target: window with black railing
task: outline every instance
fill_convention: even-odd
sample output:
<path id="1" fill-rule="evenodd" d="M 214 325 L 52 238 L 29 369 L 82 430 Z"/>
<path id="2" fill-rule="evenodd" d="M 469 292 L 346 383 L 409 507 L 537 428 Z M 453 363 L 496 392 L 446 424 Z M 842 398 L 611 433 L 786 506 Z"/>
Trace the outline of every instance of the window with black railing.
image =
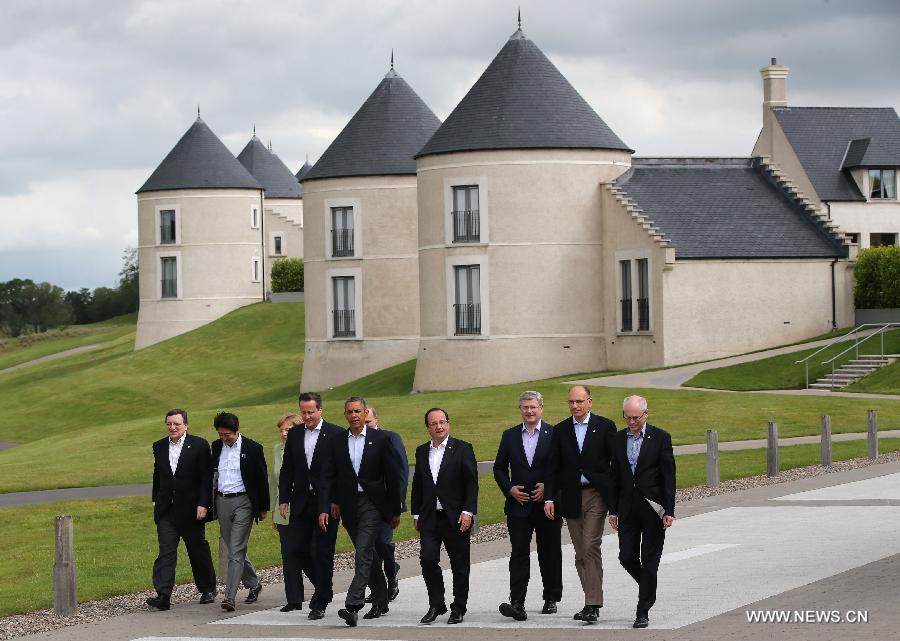
<path id="1" fill-rule="evenodd" d="M 334 337 L 353 337 L 356 335 L 355 326 L 355 310 L 351 309 L 335 309 L 333 312 Z"/>
<path id="2" fill-rule="evenodd" d="M 477 303 L 459 303 L 454 304 L 455 316 L 455 335 L 479 335 L 481 332 L 481 306 Z"/>
<path id="3" fill-rule="evenodd" d="M 332 257 L 350 257 L 354 256 L 354 216 L 352 207 L 331 207 L 332 217 Z"/>
<path id="4" fill-rule="evenodd" d="M 620 267 L 620 274 L 621 296 L 620 300 L 621 312 L 621 320 L 620 331 L 625 332 L 630 332 L 633 328 L 633 304 L 631 290 L 631 260 L 623 260 L 619 261 Z"/>
<path id="5" fill-rule="evenodd" d="M 638 281 L 638 331 L 649 331 L 650 327 L 649 286 L 649 263 L 648 259 L 637 259 Z"/>
<path id="6" fill-rule="evenodd" d="M 160 228 L 160 244 L 176 244 L 176 214 L 175 210 L 162 210 L 159 212 Z"/>
<path id="7" fill-rule="evenodd" d="M 480 242 L 479 189 L 477 185 L 453 186 L 453 209 L 451 213 L 453 221 L 453 242 Z"/>
<path id="8" fill-rule="evenodd" d="M 355 308 L 356 303 L 355 290 L 355 279 L 351 276 L 333 277 L 333 297 L 334 307 L 332 312 L 333 332 L 333 337 L 356 337 Z"/>

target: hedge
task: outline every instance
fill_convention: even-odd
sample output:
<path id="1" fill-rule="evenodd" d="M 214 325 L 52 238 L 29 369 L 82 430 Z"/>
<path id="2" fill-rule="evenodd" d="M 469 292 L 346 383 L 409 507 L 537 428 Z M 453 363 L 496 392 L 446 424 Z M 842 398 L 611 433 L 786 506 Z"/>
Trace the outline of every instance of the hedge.
<path id="1" fill-rule="evenodd" d="M 287 292 L 304 291 L 304 268 L 303 259 L 299 258 L 281 258 L 273 260 L 271 274 L 272 291 L 276 293 Z"/>
<path id="2" fill-rule="evenodd" d="M 854 293 L 856 309 L 871 309 L 896 308 L 900 307 L 900 246 L 883 246 L 860 250 L 854 272 L 855 284 Z"/>

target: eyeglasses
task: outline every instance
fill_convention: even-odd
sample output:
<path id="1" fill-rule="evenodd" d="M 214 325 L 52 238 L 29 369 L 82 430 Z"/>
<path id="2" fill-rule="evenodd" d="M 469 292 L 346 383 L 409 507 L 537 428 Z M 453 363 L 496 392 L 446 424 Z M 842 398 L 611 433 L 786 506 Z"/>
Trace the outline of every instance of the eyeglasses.
<path id="1" fill-rule="evenodd" d="M 589 396 L 588 398 L 584 399 L 572 399 L 567 401 L 569 405 L 573 405 L 582 404 L 592 400 Z"/>
<path id="2" fill-rule="evenodd" d="M 437 427 L 441 425 L 449 425 L 449 421 L 442 419 L 441 420 L 433 421 L 428 423 L 427 426 L 431 428 L 433 428 Z"/>
<path id="3" fill-rule="evenodd" d="M 646 410 L 639 415 L 637 416 L 629 416 L 623 413 L 623 417 L 626 421 L 630 422 L 634 422 L 639 420 L 644 417 L 647 413 Z"/>

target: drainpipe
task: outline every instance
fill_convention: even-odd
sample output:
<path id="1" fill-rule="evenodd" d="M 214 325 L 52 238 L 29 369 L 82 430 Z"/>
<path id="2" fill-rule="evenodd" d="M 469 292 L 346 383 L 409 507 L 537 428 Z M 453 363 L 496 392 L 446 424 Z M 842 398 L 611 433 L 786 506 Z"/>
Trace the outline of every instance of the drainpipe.
<path id="1" fill-rule="evenodd" d="M 836 318 L 836 295 L 835 272 L 835 266 L 839 259 L 836 258 L 831 261 L 831 295 L 832 317 L 831 325 L 833 329 L 837 329 Z"/>

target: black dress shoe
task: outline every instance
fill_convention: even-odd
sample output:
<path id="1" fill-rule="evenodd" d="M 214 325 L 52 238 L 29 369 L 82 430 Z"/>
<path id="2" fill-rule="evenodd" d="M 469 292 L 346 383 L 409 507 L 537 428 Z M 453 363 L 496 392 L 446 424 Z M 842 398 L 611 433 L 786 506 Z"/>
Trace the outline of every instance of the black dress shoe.
<path id="1" fill-rule="evenodd" d="M 647 628 L 649 625 L 649 617 L 647 612 L 638 611 L 636 614 L 636 617 L 632 627 L 640 629 L 643 628 Z"/>
<path id="2" fill-rule="evenodd" d="M 365 614 L 363 616 L 364 619 L 374 619 L 386 614 L 389 612 L 389 608 L 387 604 L 373 604 L 369 611 Z"/>
<path id="3" fill-rule="evenodd" d="M 280 612 L 288 612 L 296 610 L 302 610 L 302 606 L 303 606 L 302 602 L 296 602 L 292 603 L 288 603 L 280 609 Z"/>
<path id="4" fill-rule="evenodd" d="M 235 611 L 235 602 L 227 598 L 222 600 L 221 607 L 224 611 L 231 612 Z"/>
<path id="5" fill-rule="evenodd" d="M 262 584 L 258 582 L 257 586 L 250 588 L 247 596 L 244 603 L 250 604 L 255 603 L 258 599 L 260 593 L 262 589 Z"/>
<path id="6" fill-rule="evenodd" d="M 216 594 L 215 592 L 203 592 L 200 597 L 199 602 L 201 604 L 210 604 L 214 602 Z"/>
<path id="7" fill-rule="evenodd" d="M 150 606 L 156 608 L 160 610 L 170 610 L 170 597 L 158 594 L 154 597 L 150 597 L 146 599 L 146 603 Z"/>
<path id="8" fill-rule="evenodd" d="M 557 602 L 550 600 L 546 600 L 540 614 L 556 614 L 558 610 L 557 609 Z"/>
<path id="9" fill-rule="evenodd" d="M 366 603 L 372 603 L 373 601 L 373 595 L 371 591 L 365 596 L 364 601 Z"/>
<path id="10" fill-rule="evenodd" d="M 447 612 L 446 606 L 430 606 L 426 614 L 421 618 L 420 623 L 425 624 L 430 624 L 434 622 L 437 618 L 439 616 Z"/>
<path id="11" fill-rule="evenodd" d="M 388 580 L 388 602 L 395 600 L 399 593 L 398 580 L 395 578 Z"/>
<path id="12" fill-rule="evenodd" d="M 592 623 L 597 621 L 599 617 L 599 612 L 600 606 L 586 605 L 582 610 L 574 615 L 573 619 L 583 621 L 587 623 Z"/>
<path id="13" fill-rule="evenodd" d="M 325 614 L 325 610 L 311 607 L 308 615 L 308 619 L 313 620 L 319 620 L 323 618 Z"/>
<path id="14" fill-rule="evenodd" d="M 451 612 L 450 616 L 447 621 L 448 624 L 458 624 L 463 622 L 464 618 L 464 614 L 462 611 L 453 609 Z"/>
<path id="15" fill-rule="evenodd" d="M 510 603 L 502 603 L 499 607 L 499 611 L 503 616 L 515 619 L 517 621 L 523 621 L 527 620 L 527 614 L 522 603 L 518 602 L 514 602 Z"/>
<path id="16" fill-rule="evenodd" d="M 358 620 L 358 616 L 357 612 L 345 608 L 341 608 L 338 612 L 339 617 L 344 620 L 348 627 L 356 627 Z"/>

